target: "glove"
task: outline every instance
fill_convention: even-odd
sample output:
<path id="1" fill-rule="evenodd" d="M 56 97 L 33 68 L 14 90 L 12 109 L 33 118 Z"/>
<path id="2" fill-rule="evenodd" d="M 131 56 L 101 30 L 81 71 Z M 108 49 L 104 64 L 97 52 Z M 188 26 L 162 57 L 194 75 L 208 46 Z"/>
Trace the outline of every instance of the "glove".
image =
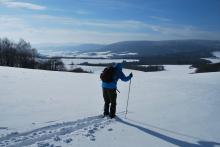
<path id="1" fill-rule="evenodd" d="M 131 72 L 129 76 L 132 78 L 133 76 L 133 74 Z"/>

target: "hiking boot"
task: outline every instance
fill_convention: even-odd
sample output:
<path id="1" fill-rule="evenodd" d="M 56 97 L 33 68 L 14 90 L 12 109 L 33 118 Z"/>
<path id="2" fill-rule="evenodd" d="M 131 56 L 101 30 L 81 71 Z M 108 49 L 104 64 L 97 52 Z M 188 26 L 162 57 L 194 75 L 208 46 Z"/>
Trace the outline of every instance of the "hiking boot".
<path id="1" fill-rule="evenodd" d="M 109 115 L 109 116 L 112 120 L 113 117 L 114 119 L 116 115 Z"/>
<path id="2" fill-rule="evenodd" d="M 109 116 L 109 113 L 105 113 L 104 111 L 103 116 L 106 117 L 104 116 Z"/>

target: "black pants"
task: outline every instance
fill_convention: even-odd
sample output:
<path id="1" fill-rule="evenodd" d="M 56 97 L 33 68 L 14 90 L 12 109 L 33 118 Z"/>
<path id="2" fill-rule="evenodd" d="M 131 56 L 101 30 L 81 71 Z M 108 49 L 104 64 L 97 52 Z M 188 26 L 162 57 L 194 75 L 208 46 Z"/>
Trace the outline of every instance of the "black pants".
<path id="1" fill-rule="evenodd" d="M 117 94 L 116 89 L 109 89 L 103 88 L 103 96 L 105 104 L 104 105 L 104 115 L 109 115 L 114 117 L 116 112 L 116 102 Z M 109 112 L 109 108 L 110 106 L 110 110 Z"/>

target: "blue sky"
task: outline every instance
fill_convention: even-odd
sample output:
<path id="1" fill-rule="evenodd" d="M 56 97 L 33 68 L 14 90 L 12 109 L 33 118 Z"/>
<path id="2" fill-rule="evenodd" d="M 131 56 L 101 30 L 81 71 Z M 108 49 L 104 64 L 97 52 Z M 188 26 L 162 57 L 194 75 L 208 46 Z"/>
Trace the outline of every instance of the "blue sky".
<path id="1" fill-rule="evenodd" d="M 20 38 L 27 40 L 34 44 L 47 43 L 97 43 L 104 44 L 128 40 L 160 40 L 183 39 L 209 39 L 220 40 L 220 0 L 0 0 L 0 37 L 7 37 L 16 41 Z"/>

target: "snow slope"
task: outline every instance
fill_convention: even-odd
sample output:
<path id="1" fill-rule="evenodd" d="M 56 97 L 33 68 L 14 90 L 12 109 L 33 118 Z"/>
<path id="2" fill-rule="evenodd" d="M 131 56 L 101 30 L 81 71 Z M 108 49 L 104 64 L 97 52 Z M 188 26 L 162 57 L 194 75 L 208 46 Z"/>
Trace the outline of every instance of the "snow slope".
<path id="1" fill-rule="evenodd" d="M 119 82 L 118 89 L 122 92 L 118 94 L 117 118 L 112 120 L 98 117 L 102 112 L 103 105 L 102 92 L 100 87 L 99 74 L 102 69 L 96 71 L 92 74 L 83 74 L 59 72 L 13 68 L 7 67 L 0 67 L 0 146 L 12 146 L 16 147 L 23 146 L 57 146 L 68 147 L 72 146 L 93 147 L 101 146 L 110 147 L 120 147 L 124 146 L 129 147 L 138 146 L 161 147 L 170 147 L 174 146 L 189 147 L 209 147 L 220 146 L 220 119 L 219 115 L 220 111 L 220 81 L 220 72 L 213 73 L 191 74 L 192 69 L 187 68 L 190 66 L 169 66 L 165 66 L 167 70 L 162 72 L 154 72 L 148 73 L 133 71 L 134 77 L 131 84 L 131 89 L 129 105 L 129 112 L 126 120 L 124 117 L 129 83 Z M 124 70 L 127 75 L 131 70 Z"/>

